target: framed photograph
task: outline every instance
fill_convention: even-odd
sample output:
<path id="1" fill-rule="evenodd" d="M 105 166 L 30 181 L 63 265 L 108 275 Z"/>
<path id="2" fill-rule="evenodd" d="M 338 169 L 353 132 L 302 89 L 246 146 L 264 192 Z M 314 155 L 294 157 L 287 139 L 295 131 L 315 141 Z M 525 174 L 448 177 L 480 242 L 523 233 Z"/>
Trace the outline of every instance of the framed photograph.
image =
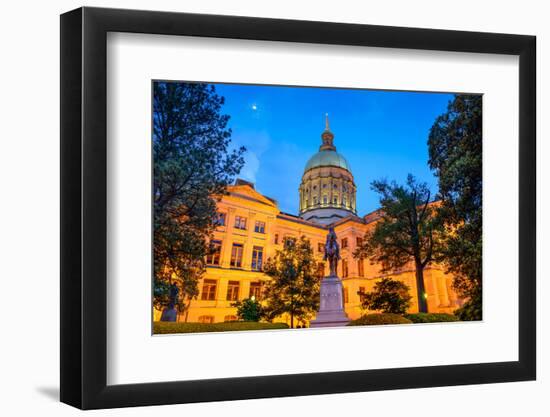
<path id="1" fill-rule="evenodd" d="M 536 345 L 535 38 L 531 36 L 82 7 L 61 16 L 61 401 L 82 409 L 105 408 L 533 380 L 536 376 Z"/>

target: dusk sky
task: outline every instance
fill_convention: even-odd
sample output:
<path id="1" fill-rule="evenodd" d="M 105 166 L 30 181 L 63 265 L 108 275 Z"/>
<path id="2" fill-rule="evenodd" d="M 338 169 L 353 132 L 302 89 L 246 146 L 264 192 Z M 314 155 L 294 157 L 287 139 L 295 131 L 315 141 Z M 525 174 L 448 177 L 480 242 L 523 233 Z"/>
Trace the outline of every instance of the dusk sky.
<path id="1" fill-rule="evenodd" d="M 362 216 L 378 208 L 378 197 L 369 186 L 373 180 L 384 178 L 403 183 L 409 173 L 428 183 L 433 192 L 437 192 L 437 181 L 427 164 L 428 156 L 427 141 L 429 130 L 437 116 L 445 112 L 448 102 L 454 97 L 450 94 L 292 87 L 216 84 L 217 92 L 226 99 L 222 112 L 231 116 L 229 127 L 233 130 L 232 141 L 234 145 L 247 147 L 246 163 L 239 177 L 255 183 L 256 189 L 261 193 L 278 201 L 280 211 L 298 215 L 298 189 L 305 165 L 310 157 L 317 152 L 321 142 L 320 136 L 325 127 L 325 113 L 328 113 L 337 151 L 343 155 L 351 166 L 357 188 L 357 205 L 358 215 Z"/>

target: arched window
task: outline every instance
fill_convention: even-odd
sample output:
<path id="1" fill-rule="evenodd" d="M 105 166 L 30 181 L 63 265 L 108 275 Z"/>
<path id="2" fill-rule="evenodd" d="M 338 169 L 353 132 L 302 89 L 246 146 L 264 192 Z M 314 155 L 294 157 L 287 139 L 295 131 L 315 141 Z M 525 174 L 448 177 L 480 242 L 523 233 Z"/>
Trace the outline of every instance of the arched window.
<path id="1" fill-rule="evenodd" d="M 314 206 L 317 205 L 317 198 L 315 195 L 313 198 L 313 204 Z"/>
<path id="2" fill-rule="evenodd" d="M 338 200 L 336 196 L 334 196 L 333 200 L 333 204 L 336 205 L 337 205 Z"/>
<path id="3" fill-rule="evenodd" d="M 325 194 L 325 196 L 323 196 L 323 204 L 326 204 L 324 205 L 328 204 L 328 198 Z"/>

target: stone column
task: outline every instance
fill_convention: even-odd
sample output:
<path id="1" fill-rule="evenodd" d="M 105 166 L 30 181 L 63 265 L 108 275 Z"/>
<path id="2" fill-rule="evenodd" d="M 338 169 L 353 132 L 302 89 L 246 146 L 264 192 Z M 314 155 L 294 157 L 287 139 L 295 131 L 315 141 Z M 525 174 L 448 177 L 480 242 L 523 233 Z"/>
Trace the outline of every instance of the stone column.
<path id="1" fill-rule="evenodd" d="M 450 305 L 449 295 L 448 294 L 446 284 L 446 277 L 443 275 L 439 276 L 439 274 L 436 279 L 437 279 L 437 286 L 438 288 L 440 305 L 443 307 L 449 307 Z"/>
<path id="2" fill-rule="evenodd" d="M 226 301 L 228 286 L 228 279 L 224 278 L 220 278 L 217 283 L 216 294 L 216 304 L 224 304 L 228 301 Z"/>
<path id="3" fill-rule="evenodd" d="M 229 208 L 227 215 L 227 222 L 225 228 L 225 234 L 223 242 L 222 252 L 220 262 L 220 266 L 223 268 L 230 268 L 230 262 L 232 246 L 232 235 L 235 218 L 235 208 Z"/>
<path id="4" fill-rule="evenodd" d="M 243 256 L 242 267 L 247 270 L 251 270 L 253 240 L 254 226 L 255 228 L 255 221 L 256 213 L 250 211 L 247 220 L 248 224 L 247 231 L 247 238 L 243 250 Z"/>
<path id="5" fill-rule="evenodd" d="M 250 280 L 241 280 L 240 282 L 239 295 L 239 300 L 241 300 L 249 298 L 250 288 Z"/>

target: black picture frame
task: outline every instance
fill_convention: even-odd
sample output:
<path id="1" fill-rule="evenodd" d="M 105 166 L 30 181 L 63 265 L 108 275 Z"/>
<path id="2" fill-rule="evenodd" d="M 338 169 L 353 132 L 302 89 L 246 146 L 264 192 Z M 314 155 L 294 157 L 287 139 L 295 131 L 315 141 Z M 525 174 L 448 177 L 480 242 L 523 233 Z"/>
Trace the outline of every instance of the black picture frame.
<path id="1" fill-rule="evenodd" d="M 82 409 L 122 407 L 337 393 L 534 380 L 536 376 L 536 142 L 536 38 L 531 36 L 272 19 L 96 8 L 85 7 L 61 15 L 61 348 L 61 401 Z M 107 180 L 106 41 L 108 32 L 120 32 L 276 41 L 515 55 L 519 56 L 519 294 L 519 361 L 507 362 L 264 376 L 107 386 L 107 262 Z"/>

